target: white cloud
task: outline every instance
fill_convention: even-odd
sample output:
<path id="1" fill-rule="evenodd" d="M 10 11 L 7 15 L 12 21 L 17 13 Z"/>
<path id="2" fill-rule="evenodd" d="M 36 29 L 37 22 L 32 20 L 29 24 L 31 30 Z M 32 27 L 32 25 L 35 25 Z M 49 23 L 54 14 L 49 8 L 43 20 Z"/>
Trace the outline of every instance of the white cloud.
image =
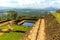
<path id="1" fill-rule="evenodd" d="M 7 7 L 13 7 L 17 8 L 15 7 L 24 8 L 40 8 L 51 7 L 49 6 L 60 8 L 60 0 L 0 0 L 0 6 Z"/>
<path id="2" fill-rule="evenodd" d="M 60 1 L 58 0 L 56 1 L 51 1 L 51 3 L 49 3 L 49 5 L 56 8 L 60 8 Z"/>
<path id="3" fill-rule="evenodd" d="M 11 0 L 0 0 L 0 6 L 5 7 L 16 7 L 17 6 L 17 2 L 14 0 L 15 1 Z"/>

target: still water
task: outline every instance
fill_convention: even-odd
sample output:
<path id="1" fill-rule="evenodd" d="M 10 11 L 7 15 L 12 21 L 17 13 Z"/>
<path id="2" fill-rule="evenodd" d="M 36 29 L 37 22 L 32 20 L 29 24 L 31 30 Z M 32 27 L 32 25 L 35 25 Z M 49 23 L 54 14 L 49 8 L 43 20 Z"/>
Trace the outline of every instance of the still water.
<path id="1" fill-rule="evenodd" d="M 34 22 L 25 22 L 21 25 L 26 26 L 33 26 L 34 24 Z"/>

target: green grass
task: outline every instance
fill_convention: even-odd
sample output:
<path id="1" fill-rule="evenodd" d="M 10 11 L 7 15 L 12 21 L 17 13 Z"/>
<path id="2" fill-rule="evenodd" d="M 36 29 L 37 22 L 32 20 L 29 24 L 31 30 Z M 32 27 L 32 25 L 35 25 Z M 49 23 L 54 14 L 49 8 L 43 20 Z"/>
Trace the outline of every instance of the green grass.
<path id="1" fill-rule="evenodd" d="M 14 30 L 19 30 L 26 31 L 30 29 L 32 27 L 26 26 L 16 25 L 11 25 L 13 29 L 14 27 Z"/>
<path id="2" fill-rule="evenodd" d="M 8 20 L 7 18 L 2 18 L 0 21 L 1 22 Z"/>
<path id="3" fill-rule="evenodd" d="M 1 37 L 0 35 L 0 40 L 20 40 L 20 39 L 24 34 L 25 33 L 20 33 L 14 32 L 10 32 L 8 33 L 4 33 Z"/>
<path id="4" fill-rule="evenodd" d="M 25 36 L 25 33 L 17 32 L 10 32 L 8 33 L 4 33 L 4 34 L 0 36 L 0 40 L 20 40 L 20 39 L 24 34 Z M 26 31 L 28 31 L 31 27 L 26 26 L 22 26 L 13 24 L 13 25 L 10 26 L 15 30 Z M 5 26 L 0 27 L 0 29 L 3 28 L 8 28 L 7 25 L 3 25 Z"/>
<path id="5" fill-rule="evenodd" d="M 60 23 L 60 13 L 53 13 L 53 16 L 55 16 L 57 21 Z"/>

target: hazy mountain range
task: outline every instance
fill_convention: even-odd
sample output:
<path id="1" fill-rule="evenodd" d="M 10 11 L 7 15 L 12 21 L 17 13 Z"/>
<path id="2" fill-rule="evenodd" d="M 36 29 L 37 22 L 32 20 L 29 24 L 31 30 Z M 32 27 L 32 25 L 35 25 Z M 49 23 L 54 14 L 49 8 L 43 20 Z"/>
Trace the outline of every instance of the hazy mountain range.
<path id="1" fill-rule="evenodd" d="M 31 16 L 36 15 L 40 16 L 45 14 L 46 11 L 56 11 L 57 9 L 58 8 L 49 7 L 42 9 L 26 9 L 16 8 L 12 8 L 4 7 L 0 7 L 0 14 L 4 15 L 1 13 L 4 13 L 9 10 L 16 10 L 20 15 L 24 15 Z"/>
<path id="2" fill-rule="evenodd" d="M 40 14 L 42 13 L 43 14 L 47 11 L 55 11 L 59 8 L 48 7 L 43 9 L 27 9 L 15 8 L 4 7 L 0 7 L 0 14 L 3 13 L 4 13 L 9 10 L 15 10 L 19 13 L 22 14 L 26 13 L 24 14 L 37 14 L 35 13 Z"/>
<path id="3" fill-rule="evenodd" d="M 13 8 L 9 7 L 11 8 L 7 7 L 0 7 L 0 10 L 21 10 L 23 8 Z M 33 9 L 36 10 L 44 10 L 48 11 L 49 10 L 53 11 L 58 9 L 59 8 L 50 7 L 46 7 L 48 8 L 40 9 Z M 25 10 L 25 9 L 24 8 L 24 10 Z"/>

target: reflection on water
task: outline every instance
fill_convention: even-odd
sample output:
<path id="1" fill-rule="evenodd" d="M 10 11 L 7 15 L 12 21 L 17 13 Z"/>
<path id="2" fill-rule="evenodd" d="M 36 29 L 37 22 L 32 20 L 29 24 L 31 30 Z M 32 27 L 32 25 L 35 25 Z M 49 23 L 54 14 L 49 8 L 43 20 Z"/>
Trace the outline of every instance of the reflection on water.
<path id="1" fill-rule="evenodd" d="M 33 26 L 35 24 L 32 22 L 25 22 L 21 25 L 26 26 Z"/>

